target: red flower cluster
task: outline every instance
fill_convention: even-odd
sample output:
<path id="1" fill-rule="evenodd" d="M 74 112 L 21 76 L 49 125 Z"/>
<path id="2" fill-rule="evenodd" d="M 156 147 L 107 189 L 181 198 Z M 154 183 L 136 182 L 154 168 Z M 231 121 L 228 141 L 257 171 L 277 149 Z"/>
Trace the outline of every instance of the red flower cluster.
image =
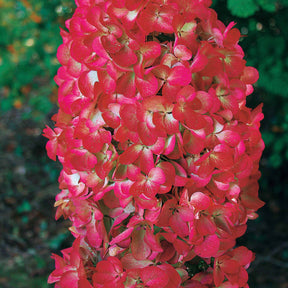
<path id="1" fill-rule="evenodd" d="M 63 258 L 55 255 L 56 268 L 49 278 L 49 283 L 54 283 L 57 288 L 98 288 L 146 287 L 169 288 L 248 287 L 246 269 L 254 258 L 253 253 L 244 247 L 233 249 L 236 239 L 245 233 L 247 220 L 257 218 L 255 211 L 264 204 L 258 197 L 259 162 L 264 146 L 259 130 L 260 121 L 263 117 L 261 106 L 253 110 L 246 107 L 246 97 L 253 92 L 252 84 L 258 80 L 258 72 L 252 67 L 247 67 L 243 52 L 238 43 L 241 34 L 232 21 L 227 27 L 217 19 L 215 11 L 209 8 L 212 0 L 76 0 L 77 8 L 72 18 L 65 23 L 69 32 L 61 30 L 63 42 L 58 51 L 58 59 L 62 65 L 55 79 L 59 87 L 59 112 L 54 117 L 56 129 L 45 128 L 44 134 L 49 140 L 47 144 L 48 156 L 55 161 L 57 156 L 63 167 L 59 180 L 61 192 L 56 199 L 56 219 L 62 216 L 72 221 L 71 231 L 76 239 L 72 247 L 63 251 Z"/>

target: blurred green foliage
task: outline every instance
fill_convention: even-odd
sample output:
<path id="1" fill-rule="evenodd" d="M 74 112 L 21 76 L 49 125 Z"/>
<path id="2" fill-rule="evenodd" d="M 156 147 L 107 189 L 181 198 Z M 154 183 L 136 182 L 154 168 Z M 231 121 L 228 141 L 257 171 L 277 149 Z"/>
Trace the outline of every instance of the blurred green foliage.
<path id="1" fill-rule="evenodd" d="M 51 109 L 57 98 L 57 89 L 53 79 L 58 67 L 58 62 L 56 58 L 56 51 L 61 42 L 61 38 L 59 32 L 59 26 L 64 26 L 64 20 L 71 16 L 75 5 L 73 0 L 51 0 L 47 1 L 29 0 L 9 0 L 11 1 L 0 0 L 0 93 L 1 97 L 0 108 L 1 113 L 8 111 L 13 108 L 22 109 L 22 117 L 27 119 L 31 118 L 37 121 L 42 120 Z"/>

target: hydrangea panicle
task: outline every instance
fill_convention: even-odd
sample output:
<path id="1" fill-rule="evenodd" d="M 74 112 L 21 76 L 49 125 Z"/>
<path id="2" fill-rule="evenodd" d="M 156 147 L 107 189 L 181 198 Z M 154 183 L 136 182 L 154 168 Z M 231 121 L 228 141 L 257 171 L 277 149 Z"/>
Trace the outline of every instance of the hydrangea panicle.
<path id="1" fill-rule="evenodd" d="M 54 162 L 57 158 L 63 166 L 59 179 L 60 192 L 56 198 L 56 220 L 62 216 L 71 220 L 70 230 L 75 238 L 72 247 L 62 251 L 63 257 L 53 255 L 56 267 L 47 280 L 58 288 L 138 288 L 142 287 L 159 288 L 228 288 L 247 288 L 248 275 L 246 270 L 254 259 L 254 254 L 245 247 L 234 248 L 237 238 L 245 233 L 248 219 L 258 218 L 256 211 L 265 204 L 258 198 L 259 162 L 264 146 L 259 129 L 263 116 L 260 105 L 254 110 L 246 106 L 246 97 L 253 93 L 253 85 L 259 78 L 256 68 L 246 66 L 243 51 L 238 43 L 241 36 L 233 21 L 226 27 L 217 17 L 216 12 L 210 8 L 212 0 L 136 0 L 76 0 L 77 7 L 72 18 L 66 22 L 66 30 L 61 30 L 63 44 L 59 47 L 57 56 L 61 64 L 55 80 L 59 87 L 59 112 L 52 118 L 56 123 L 54 129 L 47 127 L 43 133 L 49 140 L 46 146 L 48 155 Z"/>

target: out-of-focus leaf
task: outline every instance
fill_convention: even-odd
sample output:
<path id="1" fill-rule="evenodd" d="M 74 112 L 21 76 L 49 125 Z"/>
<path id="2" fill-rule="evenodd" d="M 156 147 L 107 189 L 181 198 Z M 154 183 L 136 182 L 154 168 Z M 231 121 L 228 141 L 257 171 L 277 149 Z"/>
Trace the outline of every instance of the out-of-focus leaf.
<path id="1" fill-rule="evenodd" d="M 30 201 L 24 200 L 17 208 L 17 212 L 20 213 L 28 212 L 31 211 L 32 208 L 29 202 Z"/>
<path id="2" fill-rule="evenodd" d="M 277 1 L 273 0 L 257 0 L 257 2 L 262 9 L 268 12 L 275 12 L 276 10 L 277 5 Z"/>
<path id="3" fill-rule="evenodd" d="M 245 18 L 253 15 L 259 8 L 257 4 L 254 0 L 227 0 L 228 9 L 230 10 L 232 15 Z"/>

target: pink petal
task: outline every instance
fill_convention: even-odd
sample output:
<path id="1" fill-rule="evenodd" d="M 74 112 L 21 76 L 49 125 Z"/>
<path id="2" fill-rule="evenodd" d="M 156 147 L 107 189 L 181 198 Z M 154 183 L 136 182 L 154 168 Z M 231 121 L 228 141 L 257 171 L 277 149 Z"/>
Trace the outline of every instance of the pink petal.
<path id="1" fill-rule="evenodd" d="M 171 71 L 167 80 L 170 85 L 177 86 L 183 86 L 187 85 L 191 82 L 192 78 L 190 70 L 185 67 L 181 66 L 177 66 L 171 69 L 173 70 Z"/>
<path id="2" fill-rule="evenodd" d="M 157 202 L 158 204 L 157 198 L 153 197 L 154 198 L 150 198 L 146 196 L 143 194 L 142 194 L 137 197 L 134 197 L 135 200 L 137 205 L 142 209 L 155 209 L 156 206 L 157 208 Z"/>
<path id="3" fill-rule="evenodd" d="M 183 140 L 184 144 L 183 147 L 187 153 L 193 154 L 197 154 L 201 152 L 202 152 L 205 143 L 205 139 L 202 138 L 204 137 L 199 137 L 196 133 L 192 132 L 188 131 L 190 130 L 185 130 L 183 136 Z"/>
<path id="4" fill-rule="evenodd" d="M 141 45 L 140 52 L 143 56 L 145 60 L 153 58 L 155 59 L 156 58 L 161 55 L 161 47 L 159 43 L 152 41 L 148 42 L 146 42 Z"/>
<path id="5" fill-rule="evenodd" d="M 233 147 L 237 146 L 241 139 L 238 133 L 235 132 L 231 130 L 224 130 L 216 135 L 217 137 L 221 143 L 225 143 L 232 147 Z"/>
<path id="6" fill-rule="evenodd" d="M 240 264 L 235 260 L 229 259 L 227 260 L 223 260 L 223 261 L 220 265 L 221 269 L 224 273 L 233 274 L 238 273 L 240 269 Z"/>
<path id="7" fill-rule="evenodd" d="M 157 165 L 157 168 L 158 166 L 162 170 L 165 176 L 165 183 L 163 183 L 164 185 L 169 186 L 173 185 L 175 181 L 175 176 L 176 176 L 175 172 L 175 168 L 174 167 L 171 163 L 164 161 Z"/>
<path id="8" fill-rule="evenodd" d="M 127 165 L 135 162 L 138 158 L 139 157 L 142 150 L 142 145 L 139 145 L 135 144 L 127 148 L 127 150 L 122 153 L 119 157 L 119 161 L 122 165 L 123 164 Z"/>
<path id="9" fill-rule="evenodd" d="M 103 36 L 101 39 L 102 44 L 104 49 L 109 53 L 114 54 L 118 52 L 119 52 L 122 47 L 122 45 L 118 42 L 116 38 L 113 34 L 109 34 L 108 36 Z"/>
<path id="10" fill-rule="evenodd" d="M 195 224 L 196 224 L 197 231 L 201 236 L 205 236 L 210 234 L 210 235 L 215 233 L 216 229 L 216 225 L 215 224 L 209 216 L 202 215 L 196 222 Z"/>
<path id="11" fill-rule="evenodd" d="M 93 41 L 92 45 L 93 51 L 94 52 L 99 56 L 105 59 L 111 59 L 111 58 L 107 52 L 104 48 L 102 44 L 101 38 L 100 37 L 96 37 Z"/>
<path id="12" fill-rule="evenodd" d="M 134 269 L 143 268 L 153 264 L 154 263 L 150 260 L 136 260 L 131 253 L 126 253 L 121 259 L 122 264 L 125 269 Z"/>
<path id="13" fill-rule="evenodd" d="M 253 252 L 246 248 L 247 247 L 241 246 L 234 249 L 233 254 L 234 254 L 233 259 L 234 259 L 239 262 L 240 265 L 244 266 L 248 264 L 252 261 L 254 260 L 254 256 Z"/>
<path id="14" fill-rule="evenodd" d="M 213 277 L 215 284 L 217 287 L 221 285 L 221 284 L 224 280 L 225 278 L 224 274 L 221 270 L 219 266 L 216 266 L 214 263 Z M 217 261 L 216 259 L 215 262 Z"/>
<path id="15" fill-rule="evenodd" d="M 201 192 L 194 192 L 190 198 L 190 201 L 189 201 L 192 206 L 196 208 L 195 209 L 199 211 L 201 210 L 205 210 L 209 208 L 210 204 L 210 198 L 208 196 Z"/>
<path id="16" fill-rule="evenodd" d="M 70 51 L 71 55 L 75 60 L 81 63 L 88 57 L 91 53 L 90 49 L 86 46 L 85 45 L 82 40 L 75 41 L 75 39 L 72 43 Z"/>
<path id="17" fill-rule="evenodd" d="M 93 282 L 104 284 L 108 282 L 113 281 L 117 275 L 116 270 L 115 272 L 113 264 L 108 261 L 104 260 L 98 262 L 96 268 L 96 272 L 93 276 Z"/>
<path id="18" fill-rule="evenodd" d="M 116 91 L 119 93 L 124 95 L 125 97 L 132 98 L 135 96 L 136 89 L 135 80 L 135 74 L 126 72 L 117 80 L 117 84 Z"/>
<path id="19" fill-rule="evenodd" d="M 166 285 L 168 282 L 168 275 L 162 270 L 157 267 L 153 266 L 149 266 L 141 270 L 140 273 L 142 281 L 149 287 L 157 288 L 166 286 Z"/>
<path id="20" fill-rule="evenodd" d="M 109 242 L 111 243 L 109 243 L 111 246 L 122 241 L 126 239 L 130 236 L 133 231 L 134 227 L 131 227 L 127 229 L 123 232 L 118 235 Z"/>
<path id="21" fill-rule="evenodd" d="M 147 97 L 156 94 L 158 89 L 158 82 L 155 76 L 151 73 L 149 74 L 144 76 L 144 78 L 136 77 L 136 86 L 142 97 Z"/>
<path id="22" fill-rule="evenodd" d="M 193 73 L 198 72 L 204 69 L 207 64 L 208 64 L 208 60 L 207 56 L 203 55 L 199 50 L 192 62 L 190 66 L 190 71 Z"/>
<path id="23" fill-rule="evenodd" d="M 192 56 L 192 52 L 184 45 L 177 45 L 174 49 L 174 53 L 176 57 L 182 60 L 190 60 Z"/>
<path id="24" fill-rule="evenodd" d="M 254 84 L 259 78 L 259 74 L 257 70 L 253 67 L 247 66 L 249 67 L 245 67 L 241 77 L 241 81 L 246 84 Z"/>
<path id="25" fill-rule="evenodd" d="M 173 152 L 174 148 L 175 148 L 176 140 L 176 136 L 174 135 L 167 137 L 165 145 L 165 150 L 163 154 L 166 155 L 168 155 Z"/>
<path id="26" fill-rule="evenodd" d="M 146 233 L 146 232 L 143 228 L 139 227 L 135 229 L 133 228 L 134 230 L 132 234 L 132 240 L 131 245 L 132 255 L 138 260 L 146 260 L 150 254 L 151 252 L 151 250 L 148 244 L 144 241 L 144 237 Z"/>
<path id="27" fill-rule="evenodd" d="M 141 122 L 139 123 L 138 124 L 138 129 L 137 129 L 139 136 L 141 140 L 144 145 L 150 146 L 156 143 L 157 139 L 157 138 L 148 127 L 146 122 Z"/>
<path id="28" fill-rule="evenodd" d="M 127 176 L 130 180 L 134 181 L 138 181 L 136 180 L 139 179 L 139 174 L 141 174 L 141 170 L 140 167 L 137 166 L 132 164 L 129 164 L 127 167 Z"/>
<path id="29" fill-rule="evenodd" d="M 189 228 L 187 223 L 183 221 L 182 217 L 181 217 L 180 213 L 175 212 L 169 219 L 169 225 L 176 234 L 181 237 L 185 237 L 189 235 Z"/>
<path id="30" fill-rule="evenodd" d="M 102 113 L 103 120 L 105 121 L 108 126 L 114 129 L 116 129 L 120 124 L 120 119 L 117 115 L 110 111 L 106 111 Z"/>
<path id="31" fill-rule="evenodd" d="M 137 63 L 137 59 L 138 60 L 136 55 L 133 51 L 133 50 L 126 46 L 124 46 L 120 51 L 112 55 L 112 57 L 116 64 L 117 64 L 123 67 L 128 67 Z"/>
<path id="32" fill-rule="evenodd" d="M 140 159 L 140 167 L 143 172 L 147 174 L 148 174 L 150 170 L 154 168 L 154 163 L 153 152 L 149 149 L 143 149 L 141 152 L 139 159 Z"/>
<path id="33" fill-rule="evenodd" d="M 122 104 L 120 110 L 120 116 L 124 124 L 129 130 L 133 131 L 137 131 L 137 125 L 139 121 L 138 120 L 136 113 L 137 106 L 132 104 Z"/>
<path id="34" fill-rule="evenodd" d="M 156 235 L 154 235 L 152 230 L 147 228 L 146 229 L 146 233 L 144 239 L 149 246 L 153 251 L 159 252 L 163 252 L 163 250 L 160 244 L 159 240 L 157 241 Z"/>
<path id="35" fill-rule="evenodd" d="M 205 237 L 204 241 L 199 245 L 195 246 L 194 250 L 197 255 L 203 258 L 206 258 L 215 257 L 218 251 L 220 246 L 220 242 L 218 237 L 215 235 L 210 235 L 206 237 Z"/>
<path id="36" fill-rule="evenodd" d="M 78 273 L 76 271 L 70 272 L 68 272 L 64 273 L 60 280 L 59 285 L 60 283 L 61 287 L 78 288 L 78 278 L 79 280 Z"/>
<path id="37" fill-rule="evenodd" d="M 179 208 L 178 207 L 180 217 L 181 217 L 183 221 L 188 222 L 190 222 L 194 220 L 194 215 L 193 211 L 194 212 L 193 208 L 188 207 L 184 206 Z"/>
<path id="38" fill-rule="evenodd" d="M 165 181 L 165 174 L 163 170 L 161 168 L 157 167 L 152 169 L 151 169 L 148 175 L 149 180 L 160 185 L 165 183 L 166 179 Z"/>
<path id="39" fill-rule="evenodd" d="M 146 181 L 144 185 L 143 185 L 141 189 L 142 189 L 142 193 L 146 195 L 146 196 L 150 198 L 154 198 L 155 196 L 159 191 L 159 184 L 157 184 L 154 182 L 147 180 L 149 181 Z"/>

